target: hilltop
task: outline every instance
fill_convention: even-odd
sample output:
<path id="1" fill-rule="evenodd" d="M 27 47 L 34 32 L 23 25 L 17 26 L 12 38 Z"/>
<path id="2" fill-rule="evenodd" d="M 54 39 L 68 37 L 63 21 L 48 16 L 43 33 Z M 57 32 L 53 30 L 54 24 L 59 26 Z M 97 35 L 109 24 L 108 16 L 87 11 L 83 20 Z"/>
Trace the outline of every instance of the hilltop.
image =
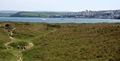
<path id="1" fill-rule="evenodd" d="M 15 61 L 19 60 L 26 61 L 119 61 L 120 59 L 120 33 L 120 23 L 98 23 L 89 24 L 82 23 L 84 24 L 68 23 L 54 24 L 50 23 L 39 23 L 21 22 L 0 22 L 0 61 Z M 10 23 L 10 27 L 15 29 L 12 36 L 13 40 L 12 41 L 9 37 L 10 32 L 8 30 L 5 25 Z M 19 50 L 17 49 L 16 45 L 20 43 L 22 45 L 26 44 L 28 48 L 29 49 L 23 50 L 25 51 Z M 6 43 L 11 43 L 7 45 L 9 46 L 5 46 Z M 31 44 L 32 42 L 34 46 L 30 47 L 31 46 Z M 30 42 L 30 46 L 29 45 Z"/>

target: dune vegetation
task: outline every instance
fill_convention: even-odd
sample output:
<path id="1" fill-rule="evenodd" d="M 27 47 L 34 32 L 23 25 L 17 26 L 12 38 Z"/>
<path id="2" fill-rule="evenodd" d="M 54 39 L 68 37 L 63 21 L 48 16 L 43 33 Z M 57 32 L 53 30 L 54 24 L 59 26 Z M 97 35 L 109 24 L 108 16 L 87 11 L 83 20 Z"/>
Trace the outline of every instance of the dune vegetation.
<path id="1" fill-rule="evenodd" d="M 39 23 L 21 22 L 0 22 L 0 61 L 119 61 L 120 59 L 120 23 L 80 23 L 82 24 L 74 23 Z M 15 28 L 14 32 L 13 30 L 13 35 L 10 37 L 14 38 L 12 40 L 9 36 L 10 33 L 9 30 L 6 26 L 6 24 L 9 24 L 11 28 Z M 26 45 L 28 49 L 24 50 L 17 49 L 17 45 L 19 44 L 23 46 Z M 10 42 L 7 46 L 5 44 L 9 42 Z"/>

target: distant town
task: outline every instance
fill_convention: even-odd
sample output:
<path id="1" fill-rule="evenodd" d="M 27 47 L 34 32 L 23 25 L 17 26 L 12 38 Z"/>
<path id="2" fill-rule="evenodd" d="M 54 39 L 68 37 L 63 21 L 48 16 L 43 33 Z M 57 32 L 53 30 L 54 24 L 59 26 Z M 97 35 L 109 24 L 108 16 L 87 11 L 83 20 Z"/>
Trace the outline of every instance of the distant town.
<path id="1" fill-rule="evenodd" d="M 120 19 L 120 10 L 105 10 L 101 11 L 103 10 L 99 11 L 95 11 L 87 10 L 86 11 L 76 12 L 35 12 L 27 11 L 13 12 L 6 12 L 0 11 L 0 17 L 34 17 L 49 18 L 93 18 L 108 19 Z"/>

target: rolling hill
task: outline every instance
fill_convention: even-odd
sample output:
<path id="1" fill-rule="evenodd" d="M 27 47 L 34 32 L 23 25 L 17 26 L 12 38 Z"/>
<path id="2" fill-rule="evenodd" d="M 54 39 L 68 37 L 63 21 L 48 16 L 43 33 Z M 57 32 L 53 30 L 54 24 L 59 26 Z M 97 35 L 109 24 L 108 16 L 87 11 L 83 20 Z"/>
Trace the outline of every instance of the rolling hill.
<path id="1" fill-rule="evenodd" d="M 11 15 L 11 17 L 43 17 L 47 18 L 54 15 L 59 15 L 63 13 L 55 12 L 26 12 L 22 11 L 24 12 L 19 12 L 15 14 Z"/>

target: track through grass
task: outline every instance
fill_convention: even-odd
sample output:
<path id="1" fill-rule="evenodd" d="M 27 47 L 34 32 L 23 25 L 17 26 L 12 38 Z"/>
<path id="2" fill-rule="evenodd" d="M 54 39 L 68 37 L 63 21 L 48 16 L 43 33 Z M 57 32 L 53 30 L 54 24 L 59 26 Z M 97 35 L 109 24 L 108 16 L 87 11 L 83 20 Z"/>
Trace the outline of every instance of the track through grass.
<path id="1" fill-rule="evenodd" d="M 8 32 L 1 24 L 0 37 L 1 43 L 0 44 L 4 44 L 2 45 L 0 45 L 0 47 L 4 45 L 7 48 L 0 48 L 0 61 L 119 61 L 120 59 L 120 38 L 120 23 L 111 23 L 85 24 L 67 23 L 69 24 L 55 24 L 37 23 L 24 23 L 12 22 L 11 25 L 17 29 L 12 33 Z M 27 50 L 17 49 L 17 45 L 20 43 L 22 43 L 27 45 Z M 8 34 L 13 34 L 13 36 L 8 36 Z M 11 53 L 11 55 L 6 53 L 5 52 Z M 5 43 L 1 42 L 3 40 L 4 42 Z M 7 23 L 3 24 L 4 25 Z M 5 60 L 4 58 L 5 56 Z M 8 56 L 9 55 L 11 56 Z"/>
<path id="2" fill-rule="evenodd" d="M 10 46 L 9 46 L 10 43 L 19 41 L 20 40 L 15 39 L 12 37 L 13 35 L 13 32 L 11 30 L 10 34 L 12 34 L 11 36 L 8 37 L 12 40 L 9 42 L 5 43 L 5 47 L 6 45 L 7 49 L 10 49 L 9 47 L 11 47 L 11 50 L 12 50 L 14 49 Z M 20 54 L 16 56 L 20 58 L 16 61 L 22 61 L 23 60 L 22 56 L 22 52 L 21 54 L 22 50 L 19 50 L 21 51 L 15 50 L 19 52 L 16 53 Z M 33 47 L 33 43 L 31 42 L 27 42 L 29 45 L 26 47 L 29 48 Z"/>
<path id="3" fill-rule="evenodd" d="M 7 50 L 10 50 L 17 51 L 17 55 L 13 54 L 18 57 L 18 60 L 16 61 L 23 61 L 22 52 L 23 51 L 25 50 L 14 50 L 13 47 L 9 46 L 9 44 L 15 42 L 22 41 L 24 40 L 17 39 L 12 37 L 13 34 L 14 34 L 12 30 L 10 33 L 11 35 L 12 33 L 12 35 L 8 37 L 12 40 L 9 42 L 5 43 L 5 45 L 7 48 Z M 27 49 L 29 49 L 33 47 L 35 45 L 30 41 L 35 39 L 36 38 L 37 38 L 41 36 L 44 36 L 48 34 L 56 31 L 58 29 L 53 29 L 55 30 L 52 30 L 42 35 L 37 36 L 28 41 L 26 41 L 28 44 Z"/>

